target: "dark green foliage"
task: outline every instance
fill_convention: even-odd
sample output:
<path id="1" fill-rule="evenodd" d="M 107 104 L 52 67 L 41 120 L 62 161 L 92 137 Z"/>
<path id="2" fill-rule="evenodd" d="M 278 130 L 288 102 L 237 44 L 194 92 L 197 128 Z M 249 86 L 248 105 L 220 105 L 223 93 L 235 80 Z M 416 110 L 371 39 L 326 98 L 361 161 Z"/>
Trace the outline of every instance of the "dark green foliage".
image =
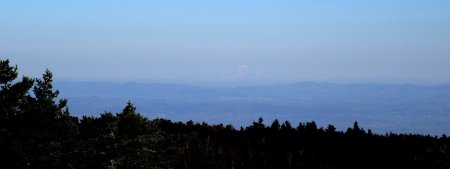
<path id="1" fill-rule="evenodd" d="M 72 150 L 71 148 L 65 148 L 65 146 L 70 146 L 74 138 L 78 134 L 77 130 L 78 122 L 76 118 L 70 116 L 66 107 L 66 100 L 62 100 L 56 105 L 54 101 L 58 95 L 58 91 L 53 92 L 52 85 L 52 76 L 51 72 L 47 70 L 42 79 L 33 80 L 27 77 L 23 77 L 21 81 L 11 84 L 17 76 L 17 68 L 10 67 L 8 61 L 1 61 L 0 71 L 2 75 L 2 87 L 0 92 L 1 106 L 0 118 L 1 122 L 0 131 L 1 151 L 3 156 L 1 163 L 12 168 L 57 168 L 64 167 L 67 163 L 62 163 L 64 158 L 68 156 Z M 33 88 L 33 97 L 29 92 Z M 34 84 L 35 80 L 38 83 Z"/>
<path id="2" fill-rule="evenodd" d="M 2 86 L 3 87 L 9 87 L 11 81 L 17 78 L 18 75 L 17 68 L 18 70 L 17 66 L 15 67 L 10 66 L 9 64 L 9 60 L 0 60 L 0 83 Z"/>
<path id="3" fill-rule="evenodd" d="M 345 169 L 350 168 L 377 168 L 450 169 L 450 138 L 445 135 L 438 137 L 408 134 L 395 134 L 377 135 L 360 127 L 357 122 L 345 132 L 337 131 L 333 125 L 328 125 L 327 129 L 320 128 L 313 122 L 300 123 L 295 129 L 288 120 L 281 124 L 277 119 L 269 126 L 264 125 L 264 120 L 260 118 L 248 127 L 237 130 L 231 125 L 212 125 L 190 121 L 184 123 L 161 119 L 149 120 L 138 113 L 132 103 L 128 102 L 123 111 L 116 114 L 106 112 L 97 117 L 84 117 L 80 119 L 70 116 L 66 100 L 55 101 L 59 92 L 54 90 L 52 84 L 52 73 L 47 70 L 41 79 L 32 79 L 24 76 L 21 81 L 17 81 L 17 67 L 10 66 L 8 60 L 0 62 L 0 168 L 145 168 L 222 169 L 277 169 L 306 168 L 314 169 L 325 168 Z"/>
<path id="4" fill-rule="evenodd" d="M 280 125 L 278 119 L 275 119 L 272 124 L 271 127 L 271 129 L 276 131 L 280 129 Z"/>

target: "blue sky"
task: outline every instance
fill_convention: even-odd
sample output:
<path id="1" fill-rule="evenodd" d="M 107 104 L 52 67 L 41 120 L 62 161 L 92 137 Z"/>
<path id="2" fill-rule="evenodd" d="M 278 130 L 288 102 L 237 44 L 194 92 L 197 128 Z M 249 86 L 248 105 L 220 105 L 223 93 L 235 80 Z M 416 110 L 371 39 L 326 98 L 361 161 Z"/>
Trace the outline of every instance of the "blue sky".
<path id="1" fill-rule="evenodd" d="M 47 67 L 53 71 L 57 80 L 88 80 L 202 83 L 256 84 L 263 83 L 286 83 L 302 81 L 406 83 L 450 83 L 450 1 L 394 0 L 360 1 L 356 0 L 324 1 L 320 0 L 302 1 L 229 0 L 219 1 L 173 1 L 169 0 L 159 1 L 94 1 L 52 1 L 46 0 L 32 1 L 2 0 L 0 4 L 0 58 L 9 58 L 24 75 L 39 76 Z"/>

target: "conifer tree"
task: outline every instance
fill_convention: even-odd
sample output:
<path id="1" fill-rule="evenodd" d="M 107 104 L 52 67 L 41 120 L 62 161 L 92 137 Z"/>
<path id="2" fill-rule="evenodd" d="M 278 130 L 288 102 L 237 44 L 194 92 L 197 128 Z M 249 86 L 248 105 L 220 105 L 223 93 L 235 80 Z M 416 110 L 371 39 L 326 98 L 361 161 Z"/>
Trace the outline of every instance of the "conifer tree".
<path id="1" fill-rule="evenodd" d="M 275 119 L 271 125 L 270 129 L 271 128 L 273 130 L 279 130 L 280 128 L 280 124 L 278 120 L 279 119 Z"/>

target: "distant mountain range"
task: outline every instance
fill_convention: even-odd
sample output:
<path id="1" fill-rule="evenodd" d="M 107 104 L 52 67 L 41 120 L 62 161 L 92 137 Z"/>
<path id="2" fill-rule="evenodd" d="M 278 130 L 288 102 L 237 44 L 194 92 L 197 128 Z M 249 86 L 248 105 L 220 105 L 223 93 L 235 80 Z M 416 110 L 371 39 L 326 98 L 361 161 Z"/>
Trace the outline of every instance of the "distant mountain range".
<path id="1" fill-rule="evenodd" d="M 273 119 L 288 120 L 295 126 L 300 122 L 315 120 L 320 125 L 334 124 L 338 129 L 343 130 L 352 125 L 354 121 L 358 121 L 362 127 L 369 128 L 378 133 L 393 132 L 415 133 L 450 134 L 450 85 L 432 86 L 425 86 L 406 84 L 339 84 L 310 82 L 282 85 L 269 85 L 242 87 L 205 87 L 171 84 L 114 83 L 102 82 L 57 82 L 54 87 L 61 91 L 60 98 L 68 98 L 70 111 L 75 116 L 90 115 L 98 115 L 104 111 L 119 112 L 129 99 L 133 102 L 139 112 L 150 118 L 160 117 L 176 121 L 185 121 L 192 120 L 200 122 L 232 124 L 236 127 L 247 125 L 261 116 L 265 119 L 265 124 L 270 125 Z"/>

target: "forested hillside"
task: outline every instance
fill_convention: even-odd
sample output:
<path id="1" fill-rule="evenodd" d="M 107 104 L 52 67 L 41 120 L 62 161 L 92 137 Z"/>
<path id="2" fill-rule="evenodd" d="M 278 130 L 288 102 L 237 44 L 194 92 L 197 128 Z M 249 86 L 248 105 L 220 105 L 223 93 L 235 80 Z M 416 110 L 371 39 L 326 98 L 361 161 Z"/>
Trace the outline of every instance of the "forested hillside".
<path id="1" fill-rule="evenodd" d="M 131 102 L 127 103 L 123 111 L 118 113 L 106 112 L 97 117 L 85 116 L 80 118 L 72 116 L 67 106 L 67 100 L 57 100 L 59 92 L 53 89 L 51 72 L 47 70 L 40 79 L 25 77 L 18 79 L 17 67 L 11 66 L 8 60 L 0 60 L 0 168 L 145 168 L 226 169 L 273 169 L 308 168 L 340 169 L 355 168 L 391 168 L 450 169 L 450 138 L 444 135 L 440 136 L 389 133 L 380 135 L 359 127 L 357 122 L 345 131 L 337 131 L 333 125 L 323 127 L 317 126 L 315 122 L 297 123 L 275 121 L 266 123 L 260 118 L 247 127 L 235 128 L 231 125 L 199 123 L 191 121 L 185 122 L 175 122 L 165 119 L 149 119 L 139 114 Z"/>

